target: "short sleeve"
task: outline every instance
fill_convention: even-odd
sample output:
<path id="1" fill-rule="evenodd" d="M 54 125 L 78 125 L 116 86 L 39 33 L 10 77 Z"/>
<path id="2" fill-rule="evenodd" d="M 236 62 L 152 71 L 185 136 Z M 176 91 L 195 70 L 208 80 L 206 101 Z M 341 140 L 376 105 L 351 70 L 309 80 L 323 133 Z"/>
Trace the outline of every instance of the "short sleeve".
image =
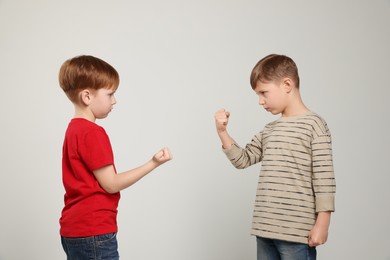
<path id="1" fill-rule="evenodd" d="M 93 171 L 102 167 L 109 165 L 114 164 L 113 154 L 111 144 L 108 136 L 103 129 L 94 129 L 94 130 L 87 132 L 84 136 L 82 140 L 82 144 L 79 145 L 79 154 L 85 163 L 89 170 Z"/>

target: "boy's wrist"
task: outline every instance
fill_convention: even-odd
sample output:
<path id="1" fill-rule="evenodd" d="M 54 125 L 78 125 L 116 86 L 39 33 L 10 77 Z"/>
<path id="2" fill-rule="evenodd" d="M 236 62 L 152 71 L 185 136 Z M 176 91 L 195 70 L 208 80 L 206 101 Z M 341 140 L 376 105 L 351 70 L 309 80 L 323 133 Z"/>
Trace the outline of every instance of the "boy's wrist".
<path id="1" fill-rule="evenodd" d="M 157 159 L 153 157 L 150 161 L 152 167 L 154 168 L 158 167 L 161 163 L 157 161 Z"/>
<path id="2" fill-rule="evenodd" d="M 228 135 L 228 133 L 226 129 L 222 130 L 217 130 L 218 135 L 221 136 Z"/>
<path id="3" fill-rule="evenodd" d="M 324 212 L 319 212 L 317 217 L 316 224 L 316 225 L 328 228 L 330 223 L 330 219 L 331 213 L 330 211 L 322 211 Z"/>

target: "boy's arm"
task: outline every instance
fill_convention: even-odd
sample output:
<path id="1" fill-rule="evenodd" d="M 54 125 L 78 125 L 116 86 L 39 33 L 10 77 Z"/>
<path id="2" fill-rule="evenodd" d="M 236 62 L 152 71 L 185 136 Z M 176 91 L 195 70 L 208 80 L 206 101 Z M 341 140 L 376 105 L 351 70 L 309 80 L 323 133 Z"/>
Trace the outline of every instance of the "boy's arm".
<path id="1" fill-rule="evenodd" d="M 309 246 L 317 246 L 323 244 L 327 241 L 328 233 L 328 229 L 330 224 L 331 212 L 335 212 L 335 196 L 336 186 L 334 174 L 332 152 L 332 146 L 331 135 L 329 130 L 324 122 L 320 121 L 323 126 L 316 130 L 315 134 L 315 138 L 312 142 L 312 150 L 313 174 L 312 172 L 313 180 L 313 185 L 315 196 L 315 206 L 317 214 L 316 222 L 309 234 L 308 243 L 309 241 Z"/>
<path id="2" fill-rule="evenodd" d="M 103 189 L 109 193 L 116 193 L 130 186 L 138 181 L 153 170 L 162 164 L 172 159 L 172 156 L 168 148 L 164 148 L 154 155 L 152 159 L 147 162 L 143 165 L 131 170 L 118 174 L 116 174 L 113 165 L 109 165 L 98 169 L 93 172 L 100 185 Z"/>
<path id="3" fill-rule="evenodd" d="M 223 148 L 226 149 L 230 148 L 234 142 L 232 138 L 230 136 L 227 131 L 227 126 L 230 114 L 229 112 L 225 111 L 225 109 L 219 109 L 215 114 L 215 120 L 217 132 L 222 143 Z"/>
<path id="4" fill-rule="evenodd" d="M 308 239 L 308 243 L 310 247 L 313 247 L 318 246 L 323 244 L 327 241 L 328 235 L 328 229 L 330 224 L 331 212 L 329 211 L 325 211 L 321 212 L 318 212 L 318 216 L 317 217 L 316 222 L 309 234 Z"/>
<path id="5" fill-rule="evenodd" d="M 261 137 L 257 134 L 252 141 L 246 145 L 245 149 L 238 146 L 235 142 L 230 136 L 227 131 L 227 126 L 230 114 L 229 112 L 225 111 L 225 109 L 219 109 L 215 114 L 215 120 L 217 132 L 222 143 L 223 150 L 234 167 L 238 169 L 243 169 L 257 163 L 261 160 Z"/>

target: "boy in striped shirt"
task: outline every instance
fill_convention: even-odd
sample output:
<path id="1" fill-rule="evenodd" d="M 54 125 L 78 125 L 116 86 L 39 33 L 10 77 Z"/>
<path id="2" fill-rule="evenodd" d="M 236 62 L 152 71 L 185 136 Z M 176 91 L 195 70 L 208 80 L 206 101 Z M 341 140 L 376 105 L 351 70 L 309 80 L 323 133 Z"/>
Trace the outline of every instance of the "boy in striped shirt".
<path id="1" fill-rule="evenodd" d="M 222 143 L 224 153 L 236 168 L 242 169 L 261 162 L 262 166 L 259 179 L 254 208 L 252 230 L 252 235 L 256 236 L 257 244 L 257 260 L 268 259 L 295 260 L 316 259 L 316 246 L 324 244 L 327 240 L 331 214 L 334 210 L 335 184 L 332 155 L 331 136 L 326 123 L 320 116 L 312 112 L 304 105 L 299 92 L 299 78 L 297 66 L 291 58 L 283 55 L 271 54 L 260 60 L 252 70 L 250 81 L 252 88 L 259 97 L 259 104 L 267 111 L 275 115 L 281 114 L 280 118 L 266 125 L 262 131 L 254 136 L 251 142 L 247 144 L 245 148 L 240 147 L 230 136 L 227 131 L 227 126 L 230 114 L 224 109 L 218 110 L 215 115 L 216 128 Z"/>

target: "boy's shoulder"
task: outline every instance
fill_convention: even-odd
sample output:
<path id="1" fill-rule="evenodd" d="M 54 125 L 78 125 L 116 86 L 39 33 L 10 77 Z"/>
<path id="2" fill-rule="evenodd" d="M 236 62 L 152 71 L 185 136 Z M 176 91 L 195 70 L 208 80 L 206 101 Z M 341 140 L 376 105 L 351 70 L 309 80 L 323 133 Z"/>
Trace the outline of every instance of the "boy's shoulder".
<path id="1" fill-rule="evenodd" d="M 318 114 L 314 112 L 309 112 L 311 113 L 307 115 L 308 120 L 310 121 L 312 125 L 314 130 L 316 131 L 318 135 L 328 135 L 329 133 L 329 129 L 326 121 L 323 117 Z"/>
<path id="2" fill-rule="evenodd" d="M 103 127 L 95 123 L 83 118 L 73 118 L 69 123 L 68 125 L 67 132 L 74 133 L 82 134 L 83 135 L 93 132 L 103 132 L 105 135 L 106 133 Z"/>

